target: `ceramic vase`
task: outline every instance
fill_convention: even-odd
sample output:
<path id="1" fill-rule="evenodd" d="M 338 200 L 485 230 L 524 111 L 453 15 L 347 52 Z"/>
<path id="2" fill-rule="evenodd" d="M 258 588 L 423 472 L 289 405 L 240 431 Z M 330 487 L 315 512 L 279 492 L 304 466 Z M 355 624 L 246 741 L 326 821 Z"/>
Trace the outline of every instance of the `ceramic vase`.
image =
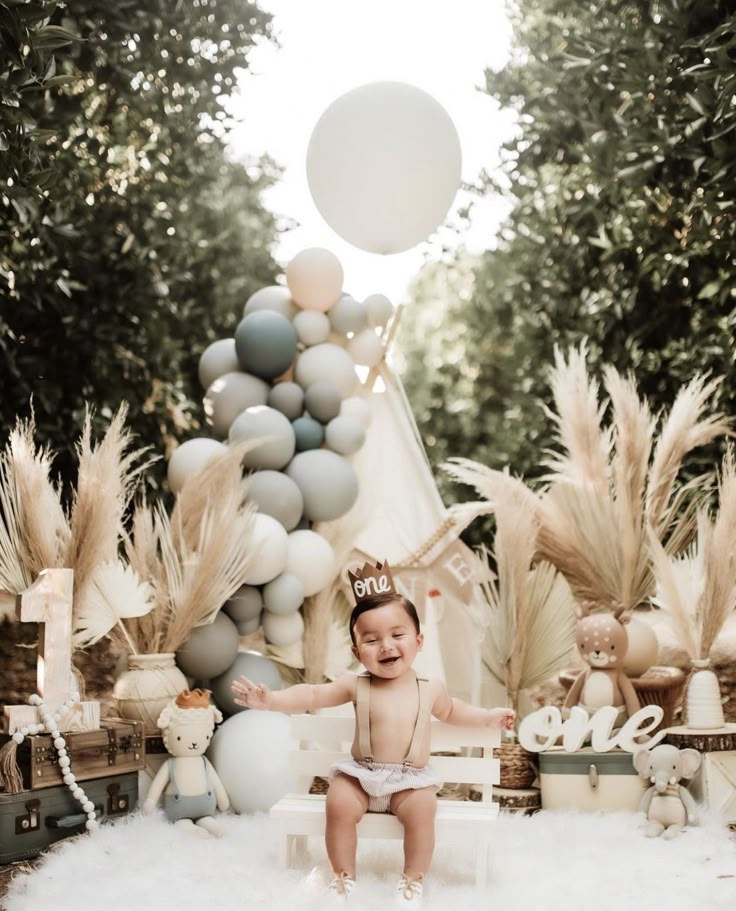
<path id="1" fill-rule="evenodd" d="M 159 734 L 157 721 L 163 708 L 182 690 L 188 687 L 186 677 L 176 665 L 174 653 L 132 655 L 128 656 L 128 669 L 119 676 L 113 688 L 113 699 L 118 714 L 124 719 L 142 721 L 146 735 Z"/>
<path id="2" fill-rule="evenodd" d="M 699 730 L 717 729 L 724 727 L 725 721 L 718 678 L 711 668 L 709 659 L 691 659 L 691 664 L 694 670 L 688 682 L 685 697 L 685 719 L 688 728 Z"/>
<path id="3" fill-rule="evenodd" d="M 659 649 L 658 639 L 654 630 L 650 624 L 634 615 L 625 626 L 628 640 L 628 647 L 623 663 L 623 669 L 628 678 L 639 678 L 656 663 Z"/>

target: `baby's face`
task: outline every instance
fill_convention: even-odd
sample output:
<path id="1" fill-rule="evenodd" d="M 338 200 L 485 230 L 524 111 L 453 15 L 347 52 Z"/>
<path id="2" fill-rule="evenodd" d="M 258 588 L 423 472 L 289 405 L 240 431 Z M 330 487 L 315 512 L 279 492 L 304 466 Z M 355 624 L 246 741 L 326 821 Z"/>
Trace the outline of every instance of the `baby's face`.
<path id="1" fill-rule="evenodd" d="M 397 602 L 383 605 L 365 612 L 358 617 L 354 627 L 354 632 L 356 644 L 353 650 L 354 655 L 362 662 L 368 672 L 375 676 L 392 679 L 400 676 L 410 668 L 423 643 L 423 635 L 417 631 L 412 619 L 403 607 Z"/>

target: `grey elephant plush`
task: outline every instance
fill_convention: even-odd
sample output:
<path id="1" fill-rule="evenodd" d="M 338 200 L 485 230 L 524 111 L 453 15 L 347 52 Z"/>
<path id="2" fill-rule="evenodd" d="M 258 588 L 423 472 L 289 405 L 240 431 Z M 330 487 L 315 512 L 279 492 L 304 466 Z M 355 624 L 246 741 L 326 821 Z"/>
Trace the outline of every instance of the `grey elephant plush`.
<path id="1" fill-rule="evenodd" d="M 701 754 L 695 749 L 680 749 L 671 745 L 661 744 L 651 750 L 641 749 L 634 754 L 633 761 L 638 774 L 653 785 L 644 793 L 639 808 L 647 816 L 646 836 L 653 837 L 663 834 L 665 838 L 675 837 L 687 825 L 696 824 L 696 804 L 690 793 L 680 782 L 681 778 L 691 779 L 701 766 Z"/>

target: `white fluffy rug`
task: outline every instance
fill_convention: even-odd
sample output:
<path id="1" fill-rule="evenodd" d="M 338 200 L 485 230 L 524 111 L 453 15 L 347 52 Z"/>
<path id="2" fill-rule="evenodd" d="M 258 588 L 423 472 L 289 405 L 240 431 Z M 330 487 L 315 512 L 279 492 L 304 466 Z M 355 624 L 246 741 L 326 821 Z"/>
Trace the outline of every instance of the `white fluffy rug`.
<path id="1" fill-rule="evenodd" d="M 644 909 L 732 911 L 736 901 L 736 838 L 711 818 L 672 841 L 645 838 L 639 829 L 639 817 L 629 813 L 598 815 L 546 811 L 529 818 L 503 814 L 497 821 L 491 886 L 481 891 L 473 887 L 473 856 L 469 846 L 438 844 L 424 904 L 425 911 L 487 911 L 488 907 L 547 911 Z M 61 842 L 33 872 L 15 876 L 6 899 L 6 911 L 145 911 L 155 909 L 238 911 L 316 911 L 325 905 L 323 895 L 306 882 L 311 865 L 319 864 L 324 873 L 324 850 L 320 840 L 310 840 L 310 865 L 284 872 L 276 866 L 274 829 L 266 816 L 223 817 L 226 834 L 222 839 L 200 839 L 168 824 L 161 814 L 145 818 L 136 814 L 114 825 L 103 826 L 96 834 Z M 359 849 L 359 888 L 349 903 L 355 911 L 373 911 L 386 906 L 401 867 L 401 842 L 363 842 Z"/>

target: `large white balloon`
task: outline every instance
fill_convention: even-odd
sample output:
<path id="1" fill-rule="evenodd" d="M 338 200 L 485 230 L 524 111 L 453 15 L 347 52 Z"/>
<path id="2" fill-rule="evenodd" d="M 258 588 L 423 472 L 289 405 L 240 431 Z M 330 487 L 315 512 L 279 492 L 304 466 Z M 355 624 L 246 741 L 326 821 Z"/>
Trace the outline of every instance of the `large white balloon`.
<path id="1" fill-rule="evenodd" d="M 307 151 L 307 179 L 316 205 L 325 221 L 344 239 L 369 253 L 392 254 L 406 250 L 425 240 L 444 219 L 460 185 L 461 152 L 458 134 L 448 112 L 429 94 L 413 86 L 396 82 L 375 82 L 354 89 L 335 100 L 322 115 L 314 128 Z"/>
<path id="2" fill-rule="evenodd" d="M 227 446 L 219 441 L 207 438 L 193 438 L 179 445 L 172 454 L 167 467 L 167 478 L 170 489 L 174 493 L 178 493 L 189 478 L 201 469 L 209 460 L 227 452 Z"/>
<path id="3" fill-rule="evenodd" d="M 282 525 L 275 519 L 270 516 L 258 513 L 254 516 L 254 525 L 251 542 L 249 546 L 253 556 L 252 567 L 249 571 L 245 583 L 252 586 L 261 585 L 274 579 L 285 570 L 288 556 L 288 535 Z"/>
<path id="4" fill-rule="evenodd" d="M 290 716 L 281 713 L 250 710 L 237 714 L 225 721 L 214 735 L 208 754 L 229 796 L 233 809 L 240 814 L 266 811 L 284 795 L 297 789 L 297 782 L 291 769 L 289 756 L 298 746 L 290 735 Z"/>

